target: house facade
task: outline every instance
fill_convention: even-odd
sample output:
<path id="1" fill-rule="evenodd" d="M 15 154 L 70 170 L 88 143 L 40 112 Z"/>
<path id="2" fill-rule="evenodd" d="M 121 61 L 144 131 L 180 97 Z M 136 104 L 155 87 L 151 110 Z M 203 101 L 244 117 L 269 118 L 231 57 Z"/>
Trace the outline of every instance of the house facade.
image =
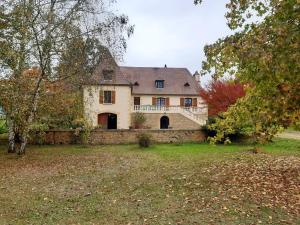
<path id="1" fill-rule="evenodd" d="M 94 127 L 106 129 L 127 129 L 134 128 L 135 117 L 136 113 L 141 113 L 146 120 L 143 125 L 143 129 L 176 129 L 185 130 L 198 129 L 205 125 L 208 117 L 206 105 L 199 95 L 199 90 L 200 86 L 198 82 L 186 68 L 174 68 L 126 67 L 118 66 L 112 57 L 105 57 L 102 62 L 96 70 L 93 76 L 83 88 L 84 104 L 84 108 L 86 120 Z"/>

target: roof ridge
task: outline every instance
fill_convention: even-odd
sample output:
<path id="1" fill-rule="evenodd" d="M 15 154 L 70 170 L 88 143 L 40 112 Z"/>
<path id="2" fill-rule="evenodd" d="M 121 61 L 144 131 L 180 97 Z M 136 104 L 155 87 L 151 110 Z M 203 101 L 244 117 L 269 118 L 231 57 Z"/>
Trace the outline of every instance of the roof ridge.
<path id="1" fill-rule="evenodd" d="M 185 67 L 166 67 L 168 68 L 164 67 L 156 67 L 152 66 L 154 67 L 142 66 L 119 66 L 119 68 L 137 68 L 152 69 L 182 69 L 189 70 Z"/>

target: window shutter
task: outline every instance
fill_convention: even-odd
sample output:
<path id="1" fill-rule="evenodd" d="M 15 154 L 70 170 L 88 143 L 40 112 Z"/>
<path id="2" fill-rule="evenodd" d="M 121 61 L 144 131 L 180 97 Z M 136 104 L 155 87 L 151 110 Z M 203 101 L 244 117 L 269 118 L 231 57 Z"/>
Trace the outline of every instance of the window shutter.
<path id="1" fill-rule="evenodd" d="M 102 90 L 100 90 L 100 95 L 99 100 L 100 104 L 103 104 L 104 102 L 104 91 Z"/>
<path id="2" fill-rule="evenodd" d="M 197 98 L 193 98 L 192 101 L 192 105 L 193 107 L 197 107 Z"/>
<path id="3" fill-rule="evenodd" d="M 152 104 L 153 106 L 156 105 L 156 98 L 154 97 L 152 97 Z"/>
<path id="4" fill-rule="evenodd" d="M 170 99 L 168 98 L 166 98 L 166 106 L 169 107 L 170 105 Z"/>
<path id="5" fill-rule="evenodd" d="M 180 98 L 180 106 L 183 107 L 184 107 L 184 98 Z"/>
<path id="6" fill-rule="evenodd" d="M 116 100 L 116 92 L 114 91 L 112 91 L 112 104 L 115 104 Z"/>

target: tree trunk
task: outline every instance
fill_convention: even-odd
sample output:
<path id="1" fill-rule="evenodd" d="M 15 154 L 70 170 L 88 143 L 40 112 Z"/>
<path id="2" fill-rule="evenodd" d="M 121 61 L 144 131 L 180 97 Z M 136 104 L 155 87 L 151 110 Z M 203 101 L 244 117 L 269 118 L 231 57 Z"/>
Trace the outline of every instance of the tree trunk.
<path id="1" fill-rule="evenodd" d="M 20 147 L 17 152 L 18 155 L 24 155 L 25 153 L 26 148 L 28 140 L 27 135 L 28 134 L 24 134 L 23 136 L 22 134 L 22 139 Z"/>
<path id="2" fill-rule="evenodd" d="M 17 152 L 18 155 L 22 155 L 25 154 L 25 151 L 27 144 L 28 141 L 29 127 L 33 121 L 35 112 L 36 112 L 38 101 L 40 87 L 43 77 L 43 73 L 44 75 L 43 71 L 42 74 L 37 83 L 35 88 L 33 97 L 31 105 L 32 106 L 28 117 L 26 123 L 24 131 L 22 132 L 21 141 L 21 145 Z"/>
<path id="3" fill-rule="evenodd" d="M 8 153 L 14 153 L 16 152 L 15 143 L 15 136 L 14 123 L 9 117 L 8 122 L 9 130 L 8 145 Z"/>

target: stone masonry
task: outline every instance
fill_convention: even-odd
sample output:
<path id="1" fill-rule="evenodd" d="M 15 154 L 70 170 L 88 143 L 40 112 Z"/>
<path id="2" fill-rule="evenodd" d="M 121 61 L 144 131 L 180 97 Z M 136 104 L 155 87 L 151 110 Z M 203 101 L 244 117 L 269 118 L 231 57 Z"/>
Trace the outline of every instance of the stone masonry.
<path id="1" fill-rule="evenodd" d="M 206 134 L 201 130 L 104 130 L 98 129 L 91 132 L 89 140 L 89 143 L 93 145 L 106 144 L 132 144 L 138 142 L 138 136 L 143 133 L 150 134 L 151 138 L 154 143 L 174 143 L 197 142 L 202 142 L 206 140 Z M 80 144 L 80 138 L 74 130 L 51 130 L 46 132 L 45 139 L 45 144 Z M 35 144 L 32 140 L 30 144 Z M 35 138 L 31 139 L 35 141 Z"/>
<path id="2" fill-rule="evenodd" d="M 169 114 L 159 113 L 144 113 L 145 117 L 146 117 L 146 121 L 144 125 L 144 127 L 148 128 L 149 129 L 160 129 L 160 118 L 163 116 L 167 116 L 169 119 L 169 123 L 170 129 L 177 130 L 198 130 L 202 127 L 193 121 L 178 113 Z"/>

